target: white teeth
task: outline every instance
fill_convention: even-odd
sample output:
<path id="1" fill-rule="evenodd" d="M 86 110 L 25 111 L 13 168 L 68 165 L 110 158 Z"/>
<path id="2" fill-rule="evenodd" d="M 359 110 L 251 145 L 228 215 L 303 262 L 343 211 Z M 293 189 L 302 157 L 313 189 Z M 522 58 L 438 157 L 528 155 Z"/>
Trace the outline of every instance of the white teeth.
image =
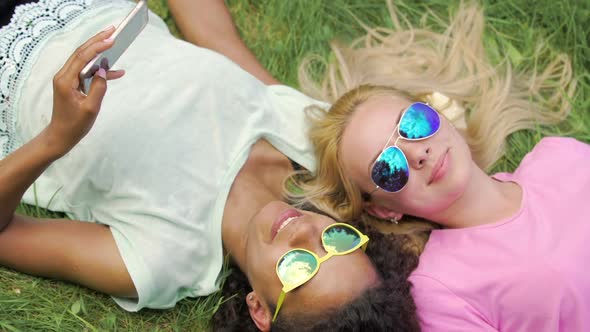
<path id="1" fill-rule="evenodd" d="M 279 232 L 290 223 L 294 220 L 298 218 L 299 218 L 299 216 L 295 216 L 287 219 L 282 223 L 277 232 L 277 233 Z"/>

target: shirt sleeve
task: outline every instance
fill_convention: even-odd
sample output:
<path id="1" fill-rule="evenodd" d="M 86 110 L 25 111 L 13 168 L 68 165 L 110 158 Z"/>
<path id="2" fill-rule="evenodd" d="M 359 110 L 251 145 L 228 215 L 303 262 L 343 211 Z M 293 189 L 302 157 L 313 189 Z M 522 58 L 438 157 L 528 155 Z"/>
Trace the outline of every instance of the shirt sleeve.
<path id="1" fill-rule="evenodd" d="M 313 146 L 308 138 L 309 124 L 306 114 L 307 107 L 318 107 L 322 109 L 329 109 L 330 104 L 314 99 L 290 87 L 283 85 L 271 85 L 268 88 L 272 111 L 269 115 L 265 122 L 271 124 L 268 128 L 269 131 L 267 139 L 277 148 L 289 158 L 302 166 L 308 170 L 314 172 L 316 168 L 316 163 Z"/>
<path id="2" fill-rule="evenodd" d="M 560 185 L 563 181 L 562 176 L 564 175 L 579 179 L 588 174 L 587 169 L 587 165 L 590 158 L 590 145 L 569 137 L 545 137 L 536 145 L 532 151 L 525 156 L 514 174 L 519 177 L 535 181 L 541 181 L 546 184 L 551 184 Z M 557 174 L 562 175 L 551 177 L 547 175 Z"/>
<path id="3" fill-rule="evenodd" d="M 444 285 L 438 281 L 429 277 L 413 275 L 410 279 L 413 285 L 412 290 L 412 295 L 416 304 L 421 327 L 423 332 L 439 332 L 443 331 L 464 332 L 482 331 L 485 332 L 497 332 L 498 330 L 489 324 L 486 318 L 476 309 L 464 300 L 456 295 Z"/>

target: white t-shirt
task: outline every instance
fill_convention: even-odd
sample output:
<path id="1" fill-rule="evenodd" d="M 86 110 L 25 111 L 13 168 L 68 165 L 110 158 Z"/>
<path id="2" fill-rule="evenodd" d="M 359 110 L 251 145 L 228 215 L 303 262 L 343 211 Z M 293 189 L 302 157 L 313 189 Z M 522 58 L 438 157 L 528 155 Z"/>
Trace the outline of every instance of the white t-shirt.
<path id="1" fill-rule="evenodd" d="M 128 71 L 123 79 L 110 82 L 100 113 L 92 130 L 72 151 L 49 167 L 24 196 L 24 201 L 67 213 L 72 219 L 108 224 L 139 295 L 138 300 L 115 298 L 118 304 L 131 312 L 144 308 L 169 308 L 182 298 L 207 295 L 218 289 L 216 281 L 222 266 L 221 222 L 226 199 L 235 177 L 246 160 L 252 144 L 262 137 L 294 161 L 309 169 L 314 169 L 312 149 L 306 137 L 304 107 L 317 102 L 286 86 L 266 86 L 224 56 L 174 38 L 160 19 L 150 13 L 150 23 L 114 66 Z M 49 121 L 52 109 L 52 78 L 76 47 L 109 24 L 117 24 L 132 7 L 133 3 L 106 6 L 86 13 L 48 41 L 39 52 L 17 102 L 18 116 L 17 131 L 24 143 L 36 135 Z"/>

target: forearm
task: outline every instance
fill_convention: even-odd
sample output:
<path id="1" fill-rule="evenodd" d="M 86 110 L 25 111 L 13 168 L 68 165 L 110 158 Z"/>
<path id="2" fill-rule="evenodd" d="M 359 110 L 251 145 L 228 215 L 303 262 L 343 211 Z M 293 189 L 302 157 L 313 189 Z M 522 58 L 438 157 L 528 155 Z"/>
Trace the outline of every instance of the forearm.
<path id="1" fill-rule="evenodd" d="M 109 294 L 122 297 L 136 297 L 137 293 L 109 227 L 100 224 L 75 220 L 55 219 L 38 219 L 22 216 L 16 216 L 0 234 L 0 265 L 28 274 L 64 280 L 78 284 Z"/>
<path id="2" fill-rule="evenodd" d="M 226 56 L 266 84 L 278 84 L 279 82 L 263 67 L 255 56 L 242 40 L 238 33 L 228 9 L 223 0 L 168 0 L 168 4 L 177 25 L 186 40 L 200 46 L 211 49 Z"/>
<path id="3" fill-rule="evenodd" d="M 58 149 L 52 139 L 51 135 L 48 130 L 44 130 L 35 138 L 2 160 L 0 160 L 0 230 L 4 229 L 7 224 L 12 220 L 16 208 L 25 192 L 50 164 L 61 156 L 64 153 Z"/>
<path id="4" fill-rule="evenodd" d="M 114 40 L 109 38 L 116 29 L 111 26 L 89 39 L 70 56 L 64 65 L 55 75 L 53 79 L 53 109 L 50 123 L 42 132 L 26 144 L 0 161 L 0 230 L 4 229 L 14 218 L 14 212 L 24 193 L 51 163 L 70 151 L 89 131 L 94 123 L 99 112 L 103 98 L 106 92 L 106 80 L 119 78 L 124 74 L 120 72 L 106 72 L 103 68 L 97 71 L 87 94 L 81 93 L 79 89 L 79 74 L 87 63 L 97 55 L 112 47 Z"/>

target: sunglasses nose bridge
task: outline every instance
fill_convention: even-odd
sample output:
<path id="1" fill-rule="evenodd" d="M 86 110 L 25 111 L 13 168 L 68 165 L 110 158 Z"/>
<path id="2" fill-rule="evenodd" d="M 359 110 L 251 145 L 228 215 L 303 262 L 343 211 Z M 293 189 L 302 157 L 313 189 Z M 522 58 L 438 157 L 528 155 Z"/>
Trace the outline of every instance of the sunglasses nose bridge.
<path id="1" fill-rule="evenodd" d="M 318 258 L 318 264 L 320 264 L 324 262 L 333 256 L 334 256 L 334 254 L 330 252 L 329 251 L 326 255 L 322 255 L 324 256 Z"/>

